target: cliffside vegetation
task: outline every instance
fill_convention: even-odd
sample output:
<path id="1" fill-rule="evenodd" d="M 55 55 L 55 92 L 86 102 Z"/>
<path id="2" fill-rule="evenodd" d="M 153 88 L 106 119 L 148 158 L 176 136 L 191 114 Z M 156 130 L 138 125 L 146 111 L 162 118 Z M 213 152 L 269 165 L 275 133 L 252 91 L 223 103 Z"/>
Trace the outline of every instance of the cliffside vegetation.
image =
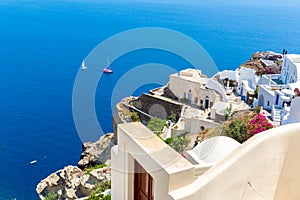
<path id="1" fill-rule="evenodd" d="M 92 167 L 86 169 L 86 173 L 89 174 L 90 174 L 90 172 L 96 169 L 100 169 L 107 166 L 106 164 L 101 163 L 99 164 L 98 164 Z"/>
<path id="2" fill-rule="evenodd" d="M 172 148 L 176 151 L 182 154 L 185 150 L 189 142 L 189 140 L 184 136 L 174 136 L 176 137 L 171 137 L 166 139 L 165 142 Z"/>
<path id="3" fill-rule="evenodd" d="M 157 134 L 160 134 L 161 133 L 163 129 L 166 124 L 166 121 L 156 117 L 154 117 L 150 119 L 147 126 L 148 126 L 148 128 L 152 131 Z"/>
<path id="4" fill-rule="evenodd" d="M 111 188 L 111 182 L 109 181 L 104 181 L 106 182 L 102 182 L 96 185 L 96 188 L 92 191 L 90 196 L 86 199 L 89 200 L 109 200 L 111 199 L 111 195 L 110 194 L 104 195 L 106 194 L 102 194 L 107 190 Z"/>
<path id="5" fill-rule="evenodd" d="M 58 194 L 53 192 L 54 193 L 49 193 L 45 198 L 45 200 L 57 200 L 58 198 Z"/>

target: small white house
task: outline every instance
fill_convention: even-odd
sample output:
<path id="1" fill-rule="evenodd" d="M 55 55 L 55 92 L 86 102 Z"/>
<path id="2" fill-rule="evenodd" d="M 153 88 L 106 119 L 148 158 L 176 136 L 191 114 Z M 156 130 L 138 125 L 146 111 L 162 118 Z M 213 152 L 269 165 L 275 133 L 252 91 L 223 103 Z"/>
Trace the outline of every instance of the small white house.
<path id="1" fill-rule="evenodd" d="M 262 106 L 264 109 L 271 110 L 273 105 L 275 104 L 275 92 L 272 88 L 271 86 L 267 85 L 259 85 L 258 100 L 258 106 Z"/>
<path id="2" fill-rule="evenodd" d="M 281 74 L 281 79 L 284 84 L 295 83 L 295 82 L 300 81 L 300 55 L 298 54 L 288 54 L 284 56 L 283 61 L 282 69 Z"/>
<path id="3" fill-rule="evenodd" d="M 220 101 L 221 98 L 225 98 L 219 92 L 219 90 L 215 90 L 215 87 L 209 88 L 208 86 L 211 80 L 201 73 L 201 70 L 191 69 L 186 69 L 170 76 L 170 80 L 168 84 L 168 87 L 172 92 L 178 99 L 179 101 L 184 102 L 198 106 L 199 108 L 206 109 L 211 108 L 216 101 Z M 226 94 L 225 97 L 226 99 Z"/>
<path id="4" fill-rule="evenodd" d="M 240 95 L 241 95 L 243 99 L 247 99 L 247 94 L 250 93 L 254 93 L 255 90 L 260 78 L 261 77 L 257 76 L 255 70 L 250 68 L 245 68 L 243 67 L 238 70 L 239 79 L 238 77 L 238 87 L 236 88 L 236 92 Z"/>
<path id="5" fill-rule="evenodd" d="M 185 100 L 189 102 L 190 103 L 198 103 L 198 97 L 200 92 L 200 88 L 204 88 L 207 82 L 207 77 L 201 73 L 201 70 L 191 69 L 187 69 L 183 70 L 178 73 L 170 75 L 170 80 L 168 86 L 169 88 L 173 93 L 179 100 Z"/>

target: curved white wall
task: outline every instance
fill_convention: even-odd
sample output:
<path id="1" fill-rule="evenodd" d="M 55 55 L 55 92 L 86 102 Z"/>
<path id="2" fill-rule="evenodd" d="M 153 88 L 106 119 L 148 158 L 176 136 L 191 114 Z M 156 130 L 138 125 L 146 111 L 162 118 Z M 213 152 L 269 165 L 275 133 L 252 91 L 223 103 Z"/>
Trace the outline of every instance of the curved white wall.
<path id="1" fill-rule="evenodd" d="M 291 104 L 290 113 L 288 116 L 287 121 L 288 124 L 293 123 L 295 123 L 300 122 L 300 114 L 299 110 L 300 104 L 300 97 L 296 97 L 295 100 L 294 98 Z"/>
<path id="2" fill-rule="evenodd" d="M 211 89 L 217 91 L 220 95 L 221 93 L 221 95 L 223 99 L 223 101 L 227 102 L 228 100 L 228 98 L 226 94 L 225 93 L 224 89 L 221 88 L 224 87 L 217 82 L 217 81 L 210 79 L 208 79 L 206 86 L 206 88 Z"/>
<path id="3" fill-rule="evenodd" d="M 176 191 L 171 192 L 172 199 L 181 200 L 195 200 L 199 199 L 204 200 L 220 199 L 225 200 L 254 200 L 266 199 L 285 200 L 296 200 L 300 199 L 300 192 L 299 188 L 300 182 L 300 159 L 298 154 L 300 151 L 300 124 L 293 124 L 269 130 L 254 137 L 245 143 L 231 155 L 214 167 L 210 169 L 201 176 L 192 184 Z"/>

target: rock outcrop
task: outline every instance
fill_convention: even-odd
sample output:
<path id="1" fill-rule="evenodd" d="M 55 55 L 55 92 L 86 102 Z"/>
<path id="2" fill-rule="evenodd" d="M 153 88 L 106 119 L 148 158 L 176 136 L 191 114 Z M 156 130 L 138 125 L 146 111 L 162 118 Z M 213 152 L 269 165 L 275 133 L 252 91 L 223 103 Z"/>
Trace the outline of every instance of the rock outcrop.
<path id="1" fill-rule="evenodd" d="M 113 115 L 113 121 L 114 137 L 115 141 L 117 141 L 117 125 L 119 124 L 132 122 L 132 121 L 129 108 L 126 106 L 128 105 L 133 101 L 137 99 L 138 98 L 134 97 L 130 96 L 132 97 L 126 97 L 123 99 L 116 105 L 114 114 Z"/>
<path id="2" fill-rule="evenodd" d="M 94 189 L 96 184 L 103 181 L 111 181 L 111 171 L 110 167 L 105 167 L 100 169 L 96 169 L 92 171 L 88 174 L 86 172 L 75 166 L 66 166 L 65 168 L 54 173 L 50 175 L 39 183 L 37 186 L 36 191 L 41 199 L 44 200 L 47 195 L 51 193 L 55 193 L 58 194 L 58 199 L 60 200 L 67 199 L 71 200 L 80 198 L 88 196 L 90 193 L 90 191 Z"/>
<path id="3" fill-rule="evenodd" d="M 84 169 L 101 163 L 105 164 L 111 157 L 110 158 L 111 152 L 110 154 L 111 148 L 115 145 L 114 136 L 114 135 L 110 133 L 103 136 L 97 141 L 93 143 L 91 142 L 84 143 L 82 147 L 82 152 L 78 166 L 80 169 Z"/>
<path id="4" fill-rule="evenodd" d="M 92 189 L 94 189 L 96 184 L 105 181 L 110 181 L 111 177 L 111 170 L 109 166 L 110 162 L 111 154 L 110 152 L 112 147 L 115 145 L 114 140 L 114 134 L 106 134 L 97 141 L 93 143 L 91 142 L 84 143 L 80 161 L 78 162 L 78 166 L 67 166 L 63 169 L 56 171 L 58 172 L 53 173 L 39 183 L 36 188 L 36 191 L 40 198 L 40 199 L 44 200 L 47 195 L 53 193 L 57 194 L 59 200 L 67 199 L 71 200 L 89 196 Z M 108 166 L 100 169 L 95 169 L 88 173 L 84 170 L 94 166 L 101 163 L 108 164 Z"/>
<path id="5" fill-rule="evenodd" d="M 270 74 L 278 74 L 281 72 L 282 62 L 282 55 L 274 53 L 274 52 L 267 51 L 265 52 L 257 52 L 253 54 L 249 60 L 240 66 L 241 67 L 251 68 L 255 70 L 257 75 Z"/>

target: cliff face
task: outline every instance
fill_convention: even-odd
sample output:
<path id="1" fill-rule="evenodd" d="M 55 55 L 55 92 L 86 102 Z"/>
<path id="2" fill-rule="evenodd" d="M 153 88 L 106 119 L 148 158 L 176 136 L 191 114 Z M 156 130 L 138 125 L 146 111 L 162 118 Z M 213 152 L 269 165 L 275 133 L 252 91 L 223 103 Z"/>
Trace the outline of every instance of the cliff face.
<path id="1" fill-rule="evenodd" d="M 53 193 L 57 194 L 59 200 L 68 199 L 70 200 L 88 196 L 98 183 L 106 181 L 110 181 L 111 177 L 110 160 L 110 152 L 111 148 L 115 145 L 114 140 L 113 134 L 106 134 L 97 141 L 93 143 L 89 142 L 83 144 L 83 151 L 77 166 L 67 166 L 63 169 L 57 171 L 53 173 L 39 183 L 36 188 L 36 191 L 40 198 L 40 199 L 44 200 L 46 196 Z M 103 168 L 99 169 L 95 169 L 88 173 L 85 171 L 89 168 L 102 163 L 108 165 Z"/>
<path id="2" fill-rule="evenodd" d="M 112 134 L 107 134 L 103 136 L 99 139 L 99 140 L 93 143 L 92 142 L 88 142 L 83 144 L 82 149 L 83 151 L 81 155 L 80 160 L 78 163 L 78 168 L 83 169 L 94 166 L 97 164 L 106 163 L 111 158 L 110 156 L 110 152 L 111 148 L 115 145 L 114 139 L 114 135 Z"/>
<path id="3" fill-rule="evenodd" d="M 58 199 L 61 200 L 69 199 L 70 200 L 76 199 L 88 196 L 91 190 L 95 189 L 95 184 L 104 181 L 111 181 L 111 171 L 110 167 L 106 167 L 99 169 L 94 170 L 88 174 L 84 171 L 75 166 L 66 166 L 64 169 L 60 170 L 50 175 L 39 183 L 37 186 L 36 190 L 41 200 L 45 199 L 48 194 L 54 193 L 58 195 Z"/>
<path id="4" fill-rule="evenodd" d="M 115 108 L 115 111 L 113 115 L 113 120 L 112 124 L 114 131 L 114 140 L 117 144 L 117 125 L 119 124 L 132 122 L 131 116 L 130 115 L 130 111 L 125 105 L 131 104 L 130 103 L 131 101 L 136 100 L 136 97 L 127 97 L 123 99 L 122 100 L 122 101 L 117 104 Z"/>

